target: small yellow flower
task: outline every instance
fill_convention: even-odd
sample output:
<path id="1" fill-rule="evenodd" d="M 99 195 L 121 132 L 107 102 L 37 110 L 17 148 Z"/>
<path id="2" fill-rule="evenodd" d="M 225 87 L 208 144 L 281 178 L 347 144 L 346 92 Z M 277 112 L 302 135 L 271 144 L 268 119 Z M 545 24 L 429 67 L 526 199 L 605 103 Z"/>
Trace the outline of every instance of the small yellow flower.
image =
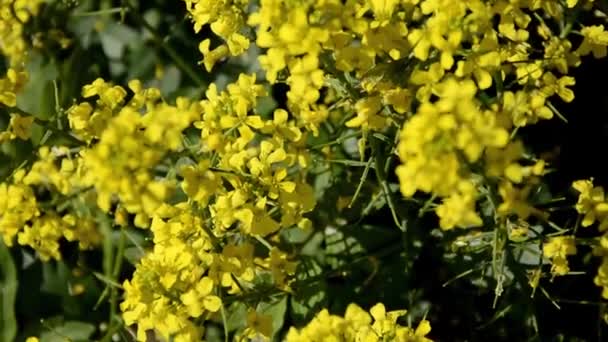
<path id="1" fill-rule="evenodd" d="M 244 334 L 250 338 L 253 338 L 260 333 L 267 340 L 272 336 L 273 328 L 273 322 L 271 316 L 257 313 L 255 310 L 249 310 L 247 314 L 247 330 Z"/>
<path id="2" fill-rule="evenodd" d="M 588 55 L 589 53 L 593 54 L 594 58 L 602 58 L 607 55 L 608 39 L 608 33 L 605 29 L 603 25 L 596 25 L 592 26 L 586 26 L 581 29 L 581 34 L 583 35 L 584 39 L 580 46 L 576 51 L 576 53 L 582 56 Z"/>
<path id="3" fill-rule="evenodd" d="M 228 56 L 229 52 L 227 46 L 221 45 L 214 49 L 210 51 L 210 46 L 211 42 L 209 39 L 205 39 L 200 43 L 199 48 L 200 51 L 203 55 L 203 63 L 207 71 L 211 71 L 216 63 L 222 59 Z"/>
<path id="4" fill-rule="evenodd" d="M 13 134 L 17 137 L 23 140 L 28 140 L 31 135 L 31 127 L 34 121 L 34 117 L 30 116 L 22 116 L 18 114 L 11 114 L 10 127 Z"/>
<path id="5" fill-rule="evenodd" d="M 358 101 L 355 105 L 356 117 L 344 123 L 348 127 L 360 127 L 365 130 L 371 129 L 374 130 L 380 130 L 384 128 L 386 123 L 385 118 L 379 115 L 382 109 L 382 98 L 379 96 L 375 96 L 371 97 L 367 97 Z"/>
<path id="6" fill-rule="evenodd" d="M 552 266 L 551 270 L 552 274 L 560 276 L 566 275 L 569 271 L 567 256 L 571 255 L 575 255 L 577 251 L 574 237 L 570 236 L 558 236 L 548 239 L 550 240 L 543 245 L 543 255 L 552 260 Z"/>
<path id="7" fill-rule="evenodd" d="M 399 0 L 368 0 L 373 11 L 375 17 L 378 22 L 383 23 L 388 22 L 391 18 L 395 9 L 399 3 Z"/>

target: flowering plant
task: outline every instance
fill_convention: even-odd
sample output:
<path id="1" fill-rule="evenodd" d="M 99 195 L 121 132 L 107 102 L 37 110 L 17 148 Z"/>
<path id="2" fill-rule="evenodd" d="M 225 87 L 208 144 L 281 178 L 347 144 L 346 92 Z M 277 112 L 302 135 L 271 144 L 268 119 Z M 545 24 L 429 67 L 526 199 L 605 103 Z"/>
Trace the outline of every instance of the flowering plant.
<path id="1" fill-rule="evenodd" d="M 0 161 L 0 302 L 5 303 L 0 328 L 2 341 L 108 340 L 167 341 L 428 341 L 432 339 L 594 337 L 592 330 L 548 324 L 538 311 L 567 304 L 599 306 L 602 320 L 608 289 L 608 202 L 591 169 L 578 179 L 562 173 L 558 159 L 542 152 L 533 137 L 552 135 L 549 124 L 588 114 L 562 111 L 575 103 L 576 68 L 608 54 L 605 6 L 592 0 L 229 0 L 137 1 L 0 0 Z M 568 143 L 558 137 L 551 148 Z M 581 300 L 561 297 L 574 292 Z M 554 175 L 570 183 L 563 187 Z"/>

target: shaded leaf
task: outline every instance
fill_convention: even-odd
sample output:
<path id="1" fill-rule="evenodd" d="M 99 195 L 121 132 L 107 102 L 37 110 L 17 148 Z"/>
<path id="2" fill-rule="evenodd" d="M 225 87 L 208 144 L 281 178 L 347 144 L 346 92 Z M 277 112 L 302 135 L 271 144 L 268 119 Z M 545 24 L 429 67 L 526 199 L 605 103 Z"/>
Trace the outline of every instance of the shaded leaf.
<path id="1" fill-rule="evenodd" d="M 9 250 L 2 240 L 0 242 L 0 341 L 5 342 L 13 341 L 17 332 L 17 323 L 15 315 L 15 304 L 18 284 L 16 268 Z"/>
<path id="2" fill-rule="evenodd" d="M 68 321 L 62 324 L 52 327 L 48 327 L 49 331 L 44 332 L 40 337 L 40 342 L 64 342 L 71 341 L 69 342 L 90 341 L 90 338 L 96 329 L 94 325 L 88 323 L 76 321 Z"/>
<path id="3" fill-rule="evenodd" d="M 260 303 L 257 308 L 257 311 L 262 314 L 268 315 L 272 317 L 272 321 L 273 329 L 272 333 L 274 337 L 282 327 L 284 323 L 285 315 L 287 307 L 287 296 L 283 296 L 280 300 L 269 303 Z"/>

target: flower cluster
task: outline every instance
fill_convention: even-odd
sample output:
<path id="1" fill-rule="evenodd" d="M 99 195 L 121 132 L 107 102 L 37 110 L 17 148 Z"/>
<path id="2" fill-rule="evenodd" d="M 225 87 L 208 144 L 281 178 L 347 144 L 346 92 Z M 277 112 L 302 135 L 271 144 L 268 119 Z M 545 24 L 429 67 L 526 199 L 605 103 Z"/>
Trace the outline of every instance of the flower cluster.
<path id="1" fill-rule="evenodd" d="M 347 307 L 344 317 L 332 315 L 325 309 L 321 310 L 306 326 L 300 329 L 291 328 L 286 337 L 286 341 L 291 342 L 318 341 L 381 341 L 424 342 L 430 341 L 426 336 L 432 329 L 428 321 L 422 320 L 415 329 L 401 325 L 397 322 L 400 317 L 406 314 L 406 310 L 400 310 L 387 312 L 383 303 L 378 303 L 367 312 L 355 304 L 351 304 Z"/>
<path id="2" fill-rule="evenodd" d="M 359 186 L 353 189 L 351 205 L 363 190 L 381 194 L 382 204 L 374 196 L 367 209 L 385 204 L 402 230 L 398 205 L 423 193 L 431 196 L 420 212 L 433 208 L 441 229 L 481 227 L 494 229 L 493 262 L 497 264 L 502 231 L 533 218 L 546 223 L 548 215 L 530 200 L 546 172 L 547 162 L 528 154 L 517 130 L 560 115 L 553 102 L 572 102 L 575 79 L 568 74 L 586 55 L 607 56 L 608 34 L 602 25 L 575 27 L 570 11 L 592 10 L 592 1 L 454 0 L 183 0 L 196 34 L 207 28 L 222 41 L 215 48 L 210 37 L 199 43 L 205 69 L 210 72 L 225 58 L 242 55 L 255 43 L 259 64 L 257 73 L 239 75 L 224 87 L 212 82 L 204 91 L 204 98 L 164 99 L 161 90 L 132 79 L 125 87 L 100 78 L 81 87 L 80 98 L 47 122 L 16 107 L 18 94 L 27 82 L 24 26 L 41 1 L 0 0 L 0 52 L 10 60 L 4 77 L 0 79 L 0 103 L 11 117 L 7 129 L 0 133 L 0 143 L 14 144 L 32 139 L 32 126 L 51 127 L 37 144 L 38 152 L 0 182 L 0 232 L 6 245 L 18 244 L 34 249 L 42 260 L 61 259 L 60 244 L 74 241 L 81 250 L 95 247 L 114 230 L 138 228 L 154 244 L 147 250 L 140 246 L 135 271 L 123 284 L 124 294 L 120 307 L 126 325 L 136 325 L 138 340 L 144 341 L 153 331 L 165 340 L 198 341 L 205 336 L 205 323 L 219 320 L 229 304 L 253 294 L 289 296 L 298 290 L 298 267 L 303 247 L 286 240 L 287 232 L 313 233 L 328 231 L 314 215 L 320 195 L 319 167 L 340 163 L 348 180 L 354 177 L 348 166 L 364 166 Z M 406 311 L 387 312 L 383 304 L 374 305 L 369 313 L 352 303 L 342 318 L 322 309 L 306 327 L 288 329 L 286 341 L 429 341 L 430 323 L 424 319 L 415 329 L 398 323 Z M 572 186 L 581 193 L 576 207 L 585 228 L 597 221 L 602 235 L 608 226 L 608 205 L 602 188 L 579 180 Z M 575 235 L 541 236 L 542 254 L 552 262 L 552 275 L 568 274 L 568 257 L 577 253 Z M 268 316 L 257 312 L 255 300 L 244 302 L 249 326 L 233 335 L 251 339 L 274 338 Z M 608 235 L 604 235 L 596 251 L 604 260 L 595 280 L 608 299 Z M 287 88 L 285 101 L 269 111 L 260 110 L 261 99 L 269 95 L 269 88 L 281 84 Z M 528 229 L 511 230 L 512 235 L 526 241 Z M 51 136 L 67 141 L 64 145 L 55 144 Z M 369 172 L 375 173 L 375 180 L 366 182 Z M 343 207 L 344 197 L 340 193 L 337 206 Z M 356 144 L 341 144 L 352 137 Z"/>
<path id="3" fill-rule="evenodd" d="M 146 331 L 154 329 L 166 339 L 170 336 L 179 341 L 189 341 L 200 340 L 201 330 L 189 318 L 195 319 L 207 312 L 217 312 L 221 305 L 221 299 L 215 295 L 214 286 L 220 284 L 220 280 L 206 274 L 215 261 L 210 240 L 201 226 L 206 223 L 189 211 L 187 205 L 179 205 L 172 207 L 165 206 L 158 210 L 158 215 L 153 218 L 151 229 L 154 234 L 155 249 L 141 260 L 132 279 L 125 282 L 125 300 L 121 305 L 125 321 L 129 325 L 137 323 L 139 340 L 146 340 Z"/>
<path id="4" fill-rule="evenodd" d="M 244 32 L 245 20 L 245 12 L 249 4 L 249 0 L 221 0 L 217 1 L 189 0 L 185 0 L 187 11 L 189 12 L 194 23 L 194 28 L 195 32 L 199 32 L 203 26 L 208 24 L 213 32 L 218 36 L 223 39 L 225 43 L 211 50 L 211 39 L 204 39 L 199 46 L 199 50 L 204 56 L 203 64 L 208 71 L 212 69 L 216 62 L 228 56 L 237 56 L 246 51 L 250 43 Z"/>
<path id="5" fill-rule="evenodd" d="M 557 2 L 542 4 L 466 1 L 457 3 L 446 1 L 406 1 L 378 2 L 346 1 L 302 2 L 262 1 L 258 10 L 250 15 L 247 23 L 256 28 L 258 46 L 267 49 L 259 60 L 269 82 L 284 82 L 289 85 L 288 104 L 298 126 L 306 127 L 316 134 L 320 123 L 327 120 L 331 112 L 319 100 L 320 90 L 332 91 L 337 81 L 340 85 L 336 97 L 345 101 L 342 106 L 332 109 L 356 114 L 344 123 L 348 127 L 384 132 L 393 125 L 403 126 L 398 153 L 404 164 L 398 170 L 402 192 L 407 197 L 414 195 L 418 190 L 431 193 L 445 200 L 436 209 L 442 228 L 478 226 L 481 220 L 475 209 L 479 185 L 474 176 L 481 167 L 482 174 L 499 180 L 506 196 L 525 191 L 516 186 L 529 176 L 540 176 L 543 172 L 542 160 L 533 167 L 519 164 L 525 152 L 517 149 L 518 142 L 511 138 L 513 129 L 554 117 L 550 98 L 555 94 L 568 103 L 575 95 L 566 87 L 574 85 L 574 79 L 567 75 L 569 67 L 579 65 L 589 43 L 587 37 L 579 48 L 574 50 L 568 38 L 569 31 L 552 32 L 550 20 L 560 21 L 566 8 Z M 537 49 L 545 52 L 542 61 L 528 58 Z M 527 14 L 528 11 L 547 11 L 547 19 Z M 504 214 L 513 213 L 504 205 Z M 498 24 L 493 22 L 495 15 L 500 18 Z M 529 28 L 538 25 L 537 33 Z M 365 148 L 364 137 L 359 148 Z M 598 37 L 594 44 L 601 45 Z"/>
<path id="6" fill-rule="evenodd" d="M 432 193 L 445 199 L 436 209 L 442 228 L 478 226 L 482 223 L 475 210 L 479 184 L 474 176 L 480 172 L 484 178 L 490 177 L 498 181 L 503 202 L 497 210 L 502 215 L 515 214 L 524 219 L 535 211 L 525 204 L 529 189 L 517 187 L 525 178 L 543 175 L 544 164 L 541 160 L 530 166 L 520 165 L 519 161 L 523 156 L 522 144 L 513 139 L 512 129 L 554 117 L 549 98 L 556 94 L 565 102 L 572 101 L 574 94 L 566 87 L 574 84 L 574 78 L 567 76 L 556 76 L 556 72 L 566 74 L 569 66 L 577 66 L 583 53 L 572 50 L 566 31 L 556 34 L 549 28 L 548 20 L 558 20 L 566 9 L 558 4 L 491 2 L 466 1 L 457 3 L 445 1 L 423 1 L 411 13 L 405 8 L 403 13 L 412 15 L 412 21 L 423 23 L 422 27 L 413 29 L 407 35 L 414 57 L 427 65 L 413 71 L 410 80 L 415 86 L 411 91 L 419 102 L 412 117 L 403 126 L 399 151 L 403 165 L 397 169 L 404 196 L 413 196 L 417 190 Z M 528 58 L 534 49 L 543 49 L 546 59 L 536 60 Z M 530 16 L 525 10 L 536 10 L 547 9 L 548 17 Z M 534 20 L 539 20 L 537 33 L 528 29 Z M 492 21 L 496 15 L 500 18 L 497 26 Z M 497 93 L 495 98 L 488 97 L 489 91 Z"/>
<path id="7" fill-rule="evenodd" d="M 552 237 L 548 242 L 543 245 L 543 252 L 544 256 L 551 259 L 552 264 L 551 273 L 555 275 L 566 275 L 569 271 L 567 256 L 576 254 L 575 238 L 571 236 L 558 236 L 556 237 Z"/>
<path id="8" fill-rule="evenodd" d="M 23 34 L 24 28 L 24 24 L 28 22 L 33 15 L 35 15 L 42 0 L 2 0 L 0 3 L 0 54 L 6 56 L 8 69 L 4 75 L 5 70 L 0 70 L 0 104 L 13 108 L 16 104 L 16 95 L 21 91 L 27 80 L 27 74 L 24 70 L 28 52 L 28 46 Z"/>
<path id="9" fill-rule="evenodd" d="M 140 338 L 144 338 L 146 330 L 154 329 L 164 336 L 188 341 L 197 339 L 203 331 L 196 321 L 217 312 L 222 304 L 222 296 L 235 295 L 252 286 L 255 277 L 265 273 L 271 275 L 275 286 L 288 290 L 296 267 L 286 253 L 275 247 L 261 255 L 253 252 L 256 239 L 274 235 L 278 230 L 296 225 L 306 226 L 308 221 L 303 215 L 314 209 L 315 201 L 312 190 L 301 175 L 301 158 L 292 152 L 288 144 L 299 141 L 303 135 L 279 109 L 275 112 L 273 120 L 264 120 L 254 112 L 258 98 L 264 94 L 263 88 L 255 83 L 255 76 L 242 75 L 222 93 L 213 85 L 208 89 L 206 99 L 189 106 L 182 105 L 174 117 L 188 113 L 194 113 L 193 126 L 200 130 L 200 143 L 184 147 L 179 140 L 174 140 L 183 155 L 184 165 L 176 170 L 179 177 L 178 186 L 188 200 L 173 205 L 159 204 L 168 201 L 165 195 L 154 206 L 150 206 L 151 228 L 154 238 L 154 250 L 143 258 L 132 279 L 125 284 L 125 300 L 121 306 L 128 324 L 137 323 Z M 172 126 L 159 117 L 148 122 L 158 125 L 158 133 L 166 136 L 155 143 L 171 144 L 173 140 L 166 137 Z M 112 158 L 122 157 L 128 166 L 143 162 L 141 150 L 139 158 L 129 157 L 123 147 L 105 155 Z M 111 120 L 91 154 L 103 145 L 105 136 L 114 128 Z M 148 126 L 145 130 L 130 130 L 120 134 L 122 141 L 134 131 L 145 136 L 137 141 L 145 141 Z M 120 205 L 135 214 L 125 196 L 119 194 Z M 161 159 L 153 159 L 144 169 L 149 170 Z M 118 162 L 104 163 L 112 166 L 112 172 L 116 175 Z M 94 173 L 98 180 L 110 180 L 98 172 Z M 144 198 L 141 191 L 129 191 L 140 199 Z M 145 122 L 146 116 L 130 115 Z M 172 117 L 170 112 L 164 111 L 165 118 Z M 126 188 L 118 186 L 111 194 Z M 132 179 L 129 184 L 137 184 L 138 179 Z"/>
<path id="10" fill-rule="evenodd" d="M 29 171 L 19 170 L 13 175 L 12 183 L 0 183 L 0 231 L 6 244 L 10 246 L 14 243 L 15 238 L 20 245 L 28 246 L 37 251 L 42 260 L 61 259 L 59 249 L 61 240 L 77 241 L 80 249 L 89 249 L 98 245 L 101 240 L 101 235 L 98 230 L 96 222 L 85 214 L 74 211 L 66 212 L 60 208 L 61 202 L 51 203 L 50 207 L 44 206 L 37 200 L 36 194 L 39 190 L 54 191 L 58 192 L 57 199 L 67 201 L 74 190 L 72 181 L 77 177 L 78 166 L 76 161 L 71 159 L 68 150 L 58 148 L 53 151 L 44 146 L 39 153 L 39 160 L 34 163 Z"/>
<path id="11" fill-rule="evenodd" d="M 12 140 L 18 138 L 22 140 L 28 140 L 31 135 L 31 127 L 34 121 L 34 116 L 23 116 L 19 114 L 11 114 L 11 117 L 8 128 L 3 132 L 0 132 L 0 142 Z"/>
<path id="12" fill-rule="evenodd" d="M 608 299 L 608 234 L 607 230 L 608 226 L 608 200 L 605 195 L 604 190 L 601 186 L 594 186 L 593 180 L 577 180 L 571 185 L 579 194 L 578 201 L 575 206 L 577 212 L 583 216 L 581 224 L 584 228 L 592 225 L 598 221 L 598 231 L 602 234 L 599 240 L 599 244 L 595 245 L 594 254 L 603 258 L 597 274 L 594 280 L 596 285 L 602 287 L 602 297 Z M 570 249 L 575 251 L 575 247 L 571 246 Z"/>

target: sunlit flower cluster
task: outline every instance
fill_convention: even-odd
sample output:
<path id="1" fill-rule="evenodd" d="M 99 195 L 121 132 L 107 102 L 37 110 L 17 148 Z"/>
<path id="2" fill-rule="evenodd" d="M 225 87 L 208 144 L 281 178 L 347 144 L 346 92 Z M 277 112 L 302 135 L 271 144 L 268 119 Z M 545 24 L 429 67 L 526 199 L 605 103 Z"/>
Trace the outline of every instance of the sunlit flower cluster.
<path id="1" fill-rule="evenodd" d="M 367 312 L 355 304 L 351 304 L 347 307 L 344 317 L 332 315 L 325 309 L 320 312 L 302 329 L 291 328 L 286 337 L 286 341 L 291 342 L 320 341 L 383 341 L 422 342 L 430 341 L 426 336 L 431 330 L 430 322 L 422 320 L 416 328 L 401 325 L 397 322 L 400 317 L 406 314 L 406 310 L 387 311 L 382 303 L 378 303 Z"/>
<path id="2" fill-rule="evenodd" d="M 417 201 L 420 195 L 431 197 L 422 209 L 436 212 L 439 229 L 483 227 L 495 231 L 531 219 L 548 223 L 548 214 L 530 201 L 550 163 L 528 153 L 517 132 L 521 128 L 561 116 L 553 103 L 573 101 L 575 80 L 569 73 L 588 55 L 605 58 L 608 48 L 608 34 L 603 25 L 573 27 L 568 11 L 593 9 L 592 1 L 452 0 L 222 0 L 180 0 L 197 34 L 209 29 L 220 41 L 206 37 L 198 46 L 207 72 L 221 68 L 221 61 L 253 51 L 258 54 L 259 69 L 230 80 L 224 88 L 218 81 L 199 91 L 203 99 L 181 97 L 168 101 L 161 90 L 131 79 L 125 87 L 100 78 L 82 86 L 80 96 L 53 117 L 62 124 L 46 132 L 66 142 L 60 146 L 43 139 L 34 156 L 27 159 L 0 183 L 0 233 L 6 245 L 32 248 L 43 261 L 62 258 L 60 246 L 73 241 L 81 250 L 96 247 L 115 230 L 139 228 L 150 237 L 150 248 L 139 247 L 140 258 L 132 276 L 123 283 L 124 295 L 120 307 L 126 326 L 135 326 L 137 339 L 144 342 L 151 333 L 173 341 L 200 341 L 205 335 L 205 322 L 223 320 L 227 305 L 259 291 L 287 296 L 296 291 L 301 250 L 285 242 L 285 231 L 325 231 L 313 217 L 319 209 L 318 165 L 364 166 L 360 187 L 352 186 L 356 198 L 370 172 L 376 176 L 368 186 L 381 195 L 402 230 L 395 202 Z M 0 135 L 0 143 L 19 143 L 32 139 L 32 126 L 54 125 L 15 107 L 28 78 L 24 70 L 28 49 L 23 36 L 24 25 L 36 11 L 39 1 L 0 1 L 0 51 L 10 62 L 0 81 L 0 108 L 9 114 L 8 126 Z M 368 312 L 351 303 L 342 318 L 323 309 L 304 327 L 287 329 L 286 341 L 429 341 L 430 323 L 423 319 L 416 328 L 402 325 L 404 310 L 388 312 L 380 302 Z M 595 281 L 608 300 L 608 206 L 603 189 L 587 181 L 576 181 L 573 186 L 580 194 L 576 206 L 583 228 L 599 222 L 600 237 L 595 253 L 604 257 Z M 568 258 L 577 253 L 577 236 L 561 234 L 539 237 L 542 259 L 550 261 L 553 276 L 569 274 Z M 245 339 L 271 339 L 273 327 L 268 316 L 257 312 L 253 303 L 245 301 L 248 326 L 237 333 Z M 263 114 L 259 107 L 271 87 L 281 84 L 287 87 L 285 102 Z M 344 131 L 356 140 L 351 154 L 340 150 Z M 337 139 L 314 147 L 311 142 L 336 135 Z"/>

